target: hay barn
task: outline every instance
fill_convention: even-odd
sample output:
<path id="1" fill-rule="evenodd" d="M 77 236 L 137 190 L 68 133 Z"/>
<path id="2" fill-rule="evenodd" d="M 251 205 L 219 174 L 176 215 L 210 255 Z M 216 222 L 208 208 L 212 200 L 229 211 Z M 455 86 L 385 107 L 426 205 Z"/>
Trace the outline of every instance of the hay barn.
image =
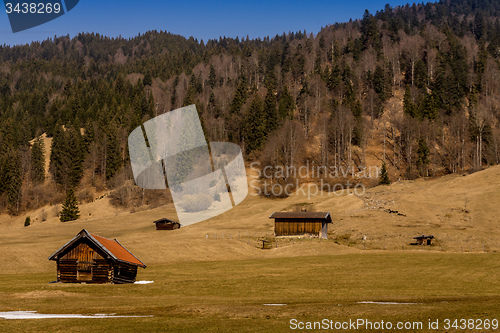
<path id="1" fill-rule="evenodd" d="M 416 241 L 415 243 L 411 243 L 411 245 L 424 245 L 425 242 L 425 245 L 432 245 L 432 239 L 434 239 L 434 236 L 432 235 L 427 235 L 429 236 L 424 235 L 413 237 Z"/>
<path id="2" fill-rule="evenodd" d="M 268 218 L 275 219 L 274 228 L 275 236 L 313 235 L 327 240 L 328 224 L 333 223 L 329 212 L 275 212 Z"/>
<path id="3" fill-rule="evenodd" d="M 115 239 L 113 240 L 89 233 L 87 230 L 83 229 L 72 239 L 49 257 L 49 260 L 53 260 L 57 262 L 57 281 L 68 283 L 112 283 L 116 284 L 131 283 L 135 282 L 138 267 L 147 267 L 143 263 L 124 247 Z"/>
<path id="4" fill-rule="evenodd" d="M 178 229 L 181 227 L 180 223 L 166 218 L 162 218 L 153 222 L 156 224 L 156 230 L 171 230 Z"/>

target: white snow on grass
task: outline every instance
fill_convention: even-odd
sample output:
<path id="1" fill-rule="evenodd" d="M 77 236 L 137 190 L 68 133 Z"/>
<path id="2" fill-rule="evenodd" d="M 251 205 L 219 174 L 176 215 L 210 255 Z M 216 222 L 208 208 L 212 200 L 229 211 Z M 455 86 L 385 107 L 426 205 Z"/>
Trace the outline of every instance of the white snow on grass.
<path id="1" fill-rule="evenodd" d="M 278 303 L 270 303 L 266 304 L 262 304 L 265 306 L 285 306 L 288 304 Z"/>
<path id="2" fill-rule="evenodd" d="M 383 302 L 365 301 L 356 302 L 359 304 L 373 304 L 390 305 L 407 305 L 422 304 L 420 303 L 407 303 L 389 302 Z"/>
<path id="3" fill-rule="evenodd" d="M 131 317 L 129 318 L 138 317 L 154 317 L 152 316 L 120 316 L 113 314 L 96 314 L 92 315 L 72 314 L 45 314 L 37 313 L 37 311 L 10 311 L 8 312 L 0 312 L 0 318 L 9 319 L 42 319 L 65 318 L 84 318 L 88 319 L 93 318 L 120 318 Z"/>
<path id="4" fill-rule="evenodd" d="M 154 281 L 150 281 L 142 280 L 140 281 L 135 281 L 134 284 L 149 284 L 154 283 Z"/>

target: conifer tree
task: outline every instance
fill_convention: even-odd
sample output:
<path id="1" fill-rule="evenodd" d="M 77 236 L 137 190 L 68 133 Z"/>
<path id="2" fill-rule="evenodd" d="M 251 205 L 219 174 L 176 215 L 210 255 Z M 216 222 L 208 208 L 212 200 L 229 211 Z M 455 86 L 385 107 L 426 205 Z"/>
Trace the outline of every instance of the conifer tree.
<path id="1" fill-rule="evenodd" d="M 148 72 L 144 75 L 144 79 L 143 82 L 144 86 L 151 86 L 152 84 L 152 77 L 150 72 Z"/>
<path id="2" fill-rule="evenodd" d="M 418 143 L 417 156 L 417 166 L 419 170 L 421 176 L 426 176 L 427 174 L 427 165 L 430 163 L 429 156 L 430 151 L 428 146 L 424 138 L 420 138 Z"/>
<path id="3" fill-rule="evenodd" d="M 122 165 L 121 150 L 119 140 L 117 134 L 116 129 L 110 129 L 107 134 L 106 157 L 106 169 L 105 171 L 107 180 L 111 179 L 120 169 Z"/>
<path id="4" fill-rule="evenodd" d="M 374 16 L 370 14 L 368 10 L 365 10 L 361 24 L 361 29 L 364 46 L 366 49 L 371 44 L 376 50 L 380 50 L 381 44 L 380 39 L 380 35 L 377 24 L 377 20 Z"/>
<path id="5" fill-rule="evenodd" d="M 68 180 L 69 158 L 68 153 L 67 142 L 64 130 L 60 124 L 57 124 L 54 131 L 52 143 L 51 148 L 50 163 L 49 170 L 51 173 L 56 184 L 63 186 L 67 184 Z"/>
<path id="6" fill-rule="evenodd" d="M 172 108 L 176 108 L 177 107 L 176 102 L 177 104 L 177 86 L 179 82 L 179 76 L 176 76 L 173 83 L 172 90 L 171 104 Z"/>
<path id="7" fill-rule="evenodd" d="M 244 73 L 242 73 L 239 78 L 239 83 L 232 101 L 231 104 L 230 108 L 231 114 L 238 113 L 245 102 L 246 102 L 247 98 L 247 81 L 246 77 Z"/>
<path id="8" fill-rule="evenodd" d="M 54 182 L 65 189 L 68 185 L 73 187 L 78 185 L 83 175 L 83 164 L 85 156 L 85 149 L 83 143 L 83 139 L 80 130 L 73 127 L 68 128 L 66 131 L 61 126 L 57 125 L 55 130 L 51 148 L 50 165 L 49 170 L 53 176 Z"/>
<path id="9" fill-rule="evenodd" d="M 84 130 L 84 134 L 82 138 L 82 144 L 85 151 L 88 152 L 89 147 L 91 143 L 95 140 L 95 129 L 94 124 L 95 123 L 90 120 L 88 120 L 85 124 Z M 131 128 L 135 129 L 137 126 L 133 127 Z M 136 123 L 132 124 L 135 125 L 135 124 Z"/>
<path id="10" fill-rule="evenodd" d="M 197 88 L 197 85 L 195 76 L 194 73 L 191 77 L 183 103 L 184 106 L 190 105 L 195 103 L 195 96 Z"/>
<path id="11" fill-rule="evenodd" d="M 374 90 L 377 94 L 382 102 L 384 102 L 389 96 L 388 90 L 388 85 L 386 77 L 384 70 L 381 66 L 377 65 L 375 70 L 373 74 L 373 86 Z"/>
<path id="12" fill-rule="evenodd" d="M 266 125 L 265 129 L 266 135 L 278 127 L 278 112 L 276 107 L 277 101 L 276 103 L 276 98 L 273 87 L 269 87 L 265 98 L 264 105 L 264 113 Z"/>
<path id="13" fill-rule="evenodd" d="M 405 91 L 405 93 L 403 99 L 403 108 L 404 112 L 413 118 L 415 118 L 418 116 L 418 112 L 417 107 L 412 100 L 412 98 L 411 89 L 409 85 L 407 85 Z"/>
<path id="14" fill-rule="evenodd" d="M 31 179 L 34 184 L 38 184 L 42 183 L 45 179 L 45 166 L 44 145 L 43 140 L 39 137 L 37 137 L 34 142 L 31 151 Z"/>
<path id="15" fill-rule="evenodd" d="M 388 174 L 388 173 L 385 162 L 383 162 L 381 169 L 381 171 L 379 177 L 379 185 L 390 185 L 390 180 Z"/>
<path id="16" fill-rule="evenodd" d="M 263 107 L 261 99 L 257 93 L 255 93 L 252 102 L 248 111 L 245 117 L 245 123 L 243 136 L 245 140 L 246 149 L 247 153 L 260 148 L 265 138 L 265 131 L 266 127 L 265 118 L 263 112 Z"/>
<path id="17" fill-rule="evenodd" d="M 327 86 L 332 92 L 341 82 L 341 72 L 339 67 L 337 63 L 332 67 L 327 78 Z"/>
<path id="18" fill-rule="evenodd" d="M 22 184 L 21 169 L 21 159 L 18 150 L 11 148 L 4 154 L 3 159 L 1 174 L 2 181 L 3 187 L 7 194 L 7 199 L 9 206 L 9 210 L 14 214 L 18 212 L 21 198 L 21 188 Z"/>
<path id="19" fill-rule="evenodd" d="M 415 66 L 414 81 L 415 86 L 421 89 L 426 87 L 428 79 L 427 72 L 427 67 L 425 63 L 422 59 L 420 59 L 416 62 Z"/>
<path id="20" fill-rule="evenodd" d="M 156 107 L 153 94 L 152 92 L 149 92 L 147 100 L 148 104 L 148 114 L 152 119 L 156 114 Z"/>
<path id="21" fill-rule="evenodd" d="M 428 118 L 429 120 L 433 120 L 437 118 L 438 114 L 438 109 L 436 100 L 437 98 L 434 93 L 429 94 L 425 93 L 425 96 L 423 101 L 421 110 L 420 114 L 421 114 L 423 118 Z"/>
<path id="22" fill-rule="evenodd" d="M 65 201 L 62 207 L 62 209 L 60 215 L 60 221 L 63 222 L 71 221 L 79 219 L 80 215 L 80 212 L 78 207 L 78 203 L 73 188 L 70 188 L 67 193 Z"/>
<path id="23" fill-rule="evenodd" d="M 74 187 L 78 185 L 83 175 L 83 164 L 85 156 L 85 150 L 83 144 L 83 139 L 80 130 L 76 128 L 72 127 L 66 131 L 65 135 L 67 143 L 67 149 L 68 149 L 66 154 L 69 158 L 68 173 L 67 177 L 69 186 Z"/>
<path id="24" fill-rule="evenodd" d="M 355 119 L 356 124 L 353 130 L 353 135 L 352 142 L 354 145 L 361 146 L 363 140 L 364 130 L 363 115 L 362 117 L 363 112 L 361 104 L 358 99 L 356 102 L 352 103 L 351 110 Z"/>
<path id="25" fill-rule="evenodd" d="M 138 96 L 136 99 L 135 106 L 136 110 L 138 110 L 138 111 L 141 116 L 142 117 L 148 114 L 150 114 L 149 109 L 149 105 L 148 100 L 146 97 L 145 93 L 142 91 Z"/>
<path id="26" fill-rule="evenodd" d="M 215 87 L 217 83 L 217 79 L 215 69 L 212 64 L 210 67 L 210 71 L 208 79 L 208 84 L 212 89 L 215 88 Z"/>
<path id="27" fill-rule="evenodd" d="M 278 113 L 281 118 L 282 119 L 291 118 L 292 115 L 293 117 L 294 105 L 294 101 L 286 85 L 285 85 L 282 90 L 279 96 L 278 109 Z"/>
<path id="28" fill-rule="evenodd" d="M 217 119 L 220 115 L 220 109 L 219 109 L 216 101 L 214 92 L 211 92 L 210 96 L 209 97 L 209 101 L 207 106 L 208 112 L 209 110 L 209 115 Z"/>

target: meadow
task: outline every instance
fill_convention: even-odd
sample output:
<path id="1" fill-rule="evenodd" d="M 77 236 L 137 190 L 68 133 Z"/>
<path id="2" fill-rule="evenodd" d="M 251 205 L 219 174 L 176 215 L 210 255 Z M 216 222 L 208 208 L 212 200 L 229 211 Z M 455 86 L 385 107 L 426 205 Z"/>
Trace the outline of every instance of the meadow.
<path id="1" fill-rule="evenodd" d="M 0 274 L 0 293 L 2 300 L 2 311 L 35 310 L 41 313 L 63 313 L 135 315 L 153 317 L 135 318 L 68 319 L 0 320 L 0 329 L 4 332 L 90 332 L 231 332 L 290 332 L 290 319 L 296 319 L 303 322 L 324 320 L 343 321 L 362 319 L 373 321 L 410 322 L 424 322 L 424 332 L 429 319 L 443 321 L 448 318 L 499 319 L 500 289 L 498 278 L 500 271 L 500 254 L 453 254 L 423 251 L 391 252 L 366 251 L 361 253 L 322 256 L 245 260 L 212 261 L 150 266 L 139 275 L 140 279 L 153 280 L 154 284 L 140 285 L 99 285 L 47 284 L 55 275 L 51 272 L 40 274 Z M 411 304 L 375 304 L 358 303 L 367 301 Z"/>

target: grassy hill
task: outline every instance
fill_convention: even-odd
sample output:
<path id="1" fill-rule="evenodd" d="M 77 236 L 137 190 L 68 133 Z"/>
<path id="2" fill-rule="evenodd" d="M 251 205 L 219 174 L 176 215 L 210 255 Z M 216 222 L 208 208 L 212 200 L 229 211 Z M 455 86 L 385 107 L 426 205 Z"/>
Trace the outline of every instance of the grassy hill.
<path id="1" fill-rule="evenodd" d="M 155 232 L 153 221 L 161 217 L 176 218 L 175 208 L 170 204 L 151 210 L 133 213 L 113 207 L 105 197 L 80 207 L 82 219 L 61 224 L 55 214 L 56 207 L 45 207 L 31 214 L 32 226 L 24 227 L 24 216 L 14 217 L 2 215 L 0 219 L 0 250 L 4 255 L 0 260 L 0 265 L 13 272 L 52 270 L 54 265 L 46 260 L 49 255 L 83 228 L 100 235 L 118 239 L 147 263 L 162 264 L 181 261 L 216 260 L 328 254 L 367 249 L 408 249 L 413 237 L 422 234 L 432 234 L 437 238 L 433 250 L 453 252 L 467 251 L 482 252 L 484 244 L 486 251 L 499 251 L 500 228 L 496 219 L 500 212 L 496 200 L 500 195 L 500 167 L 493 167 L 484 171 L 468 175 L 452 175 L 430 180 L 400 181 L 388 186 L 380 186 L 367 190 L 365 194 L 360 196 L 344 193 L 321 193 L 309 199 L 303 194 L 293 195 L 289 198 L 272 200 L 250 195 L 237 207 L 221 215 L 206 221 L 170 232 Z M 258 237 L 269 236 L 273 231 L 273 222 L 267 218 L 274 211 L 286 211 L 304 203 L 318 211 L 331 211 L 334 223 L 329 227 L 329 240 L 322 244 L 318 240 L 294 241 L 293 247 L 287 239 L 278 240 L 278 247 L 268 251 L 259 250 Z M 14 258 L 21 264 L 12 267 L 7 263 Z M 49 216 L 45 222 L 41 222 L 42 209 Z"/>

